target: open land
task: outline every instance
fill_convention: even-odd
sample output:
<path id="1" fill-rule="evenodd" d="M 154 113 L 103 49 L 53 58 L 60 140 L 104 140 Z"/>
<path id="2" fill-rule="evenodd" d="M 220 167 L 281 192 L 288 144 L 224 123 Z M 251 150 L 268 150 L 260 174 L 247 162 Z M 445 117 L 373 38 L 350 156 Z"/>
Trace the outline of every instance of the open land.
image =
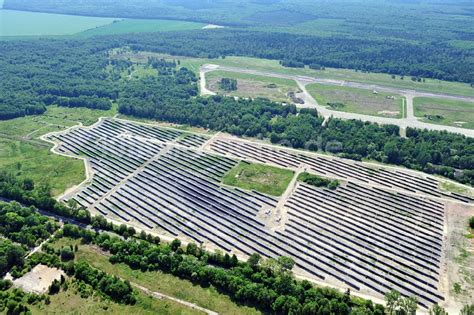
<path id="1" fill-rule="evenodd" d="M 178 31 L 200 29 L 204 28 L 206 24 L 191 22 L 168 20 L 149 20 L 129 19 L 125 19 L 99 27 L 88 29 L 75 35 L 76 37 L 83 36 L 92 36 L 109 35 L 130 33 L 153 32 Z"/>
<path id="2" fill-rule="evenodd" d="M 465 204 L 468 214 L 473 212 L 471 197 L 442 190 L 438 179 L 417 172 L 352 161 L 257 143 L 220 134 L 213 135 L 199 134 L 118 119 L 103 119 L 90 127 L 80 127 L 57 133 L 48 134 L 43 138 L 55 144 L 54 152 L 86 158 L 91 170 L 89 182 L 65 195 L 64 199 L 72 198 L 95 214 L 99 213 L 110 219 L 153 232 L 167 239 L 178 237 L 187 242 L 192 241 L 212 249 L 220 249 L 245 258 L 256 251 L 265 257 L 289 256 L 295 258 L 297 275 L 341 289 L 349 288 L 355 293 L 379 298 L 393 287 L 404 294 L 417 296 L 422 307 L 437 303 L 451 305 L 452 299 L 447 300 L 445 293 L 453 284 L 442 284 L 440 279 L 445 277 L 446 252 L 452 250 L 445 241 L 448 203 L 454 207 Z M 287 169 L 298 174 L 303 171 L 339 180 L 341 184 L 335 191 L 298 182 L 290 184 L 281 198 L 257 191 L 223 185 L 222 178 L 244 162 Z M 261 175 L 255 174 L 256 181 L 262 180 Z"/>
<path id="3" fill-rule="evenodd" d="M 115 18 L 90 17 L 76 16 L 57 14 L 4 10 L 0 9 L 0 37 L 7 36 L 34 36 L 57 35 L 70 35 L 90 29 L 105 25 L 113 22 Z"/>
<path id="4" fill-rule="evenodd" d="M 368 115 L 389 117 L 402 118 L 404 99 L 399 95 L 388 93 L 360 89 L 341 86 L 326 86 L 318 84 L 311 84 L 307 86 L 308 92 L 315 98 L 320 105 L 327 106 L 331 109 Z"/>
<path id="5" fill-rule="evenodd" d="M 223 183 L 227 185 L 239 187 L 248 190 L 255 190 L 259 192 L 274 196 L 281 196 L 290 182 L 294 175 L 293 171 L 260 164 L 241 162 L 240 164 L 230 170 L 223 178 Z"/>
<path id="6" fill-rule="evenodd" d="M 414 114 L 423 120 L 432 123 L 474 129 L 474 102 L 466 102 L 454 100 L 439 99 L 424 97 L 417 97 L 413 99 L 414 105 Z"/>
<path id="7" fill-rule="evenodd" d="M 257 97 L 264 97 L 274 101 L 285 102 L 291 102 L 291 99 L 287 96 L 290 91 L 297 92 L 299 89 L 295 81 L 286 79 L 274 78 L 233 72 L 219 71 L 214 71 L 206 74 L 206 84 L 208 89 L 216 93 L 231 96 L 256 98 Z M 228 78 L 237 80 L 237 90 L 228 92 L 221 89 L 220 90 L 219 83 L 222 78 Z"/>
<path id="8" fill-rule="evenodd" d="M 101 111 L 82 108 L 61 108 L 54 106 L 49 106 L 47 111 L 43 115 L 23 117 L 4 121 L 0 121 L 0 168 L 22 177 L 28 177 L 39 183 L 47 183 L 51 186 L 53 195 L 58 195 L 70 187 L 76 185 L 84 180 L 84 163 L 80 160 L 57 155 L 50 151 L 51 146 L 38 138 L 49 132 L 62 130 L 78 124 L 89 125 L 96 121 L 101 116 L 114 116 L 116 108 L 109 111 Z"/>

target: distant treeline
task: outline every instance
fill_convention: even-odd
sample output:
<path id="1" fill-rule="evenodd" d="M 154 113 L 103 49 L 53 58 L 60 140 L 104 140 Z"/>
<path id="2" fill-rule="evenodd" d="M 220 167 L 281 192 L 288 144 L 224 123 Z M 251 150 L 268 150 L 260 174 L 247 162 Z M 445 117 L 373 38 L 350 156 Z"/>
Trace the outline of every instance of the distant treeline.
<path id="1" fill-rule="evenodd" d="M 158 52 L 176 55 L 215 58 L 225 56 L 247 56 L 280 60 L 283 65 L 291 67 L 301 67 L 305 65 L 315 67 L 327 67 L 357 69 L 362 71 L 377 72 L 417 77 L 432 78 L 451 81 L 474 83 L 474 69 L 472 61 L 474 57 L 474 51 L 457 49 L 446 44 L 434 43 L 408 43 L 410 42 L 354 39 L 334 36 L 328 37 L 318 37 L 285 33 L 277 33 L 221 29 L 210 32 L 196 31 L 180 32 L 178 37 L 176 33 L 169 33 L 130 35 L 123 35 L 119 38 L 125 41 L 132 49 Z"/>

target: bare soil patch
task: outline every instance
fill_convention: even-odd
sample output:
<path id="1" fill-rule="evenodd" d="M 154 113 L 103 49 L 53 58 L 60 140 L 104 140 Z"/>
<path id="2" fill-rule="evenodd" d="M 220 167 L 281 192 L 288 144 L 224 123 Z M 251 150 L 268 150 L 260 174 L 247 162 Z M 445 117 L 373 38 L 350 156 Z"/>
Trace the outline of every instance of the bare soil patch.
<path id="1" fill-rule="evenodd" d="M 49 287 L 55 279 L 60 281 L 61 275 L 65 275 L 63 271 L 55 268 L 51 268 L 47 266 L 43 265 L 37 265 L 29 272 L 22 277 L 14 280 L 14 286 L 20 288 L 26 292 L 30 293 L 41 294 L 46 293 Z"/>
<path id="2" fill-rule="evenodd" d="M 441 267 L 442 274 L 440 284 L 442 292 L 444 292 L 446 300 L 446 306 L 450 314 L 457 314 L 463 305 L 469 304 L 474 302 L 474 239 L 468 237 L 469 232 L 468 227 L 468 223 L 469 217 L 474 216 L 474 206 L 448 202 L 446 206 L 445 259 Z"/>

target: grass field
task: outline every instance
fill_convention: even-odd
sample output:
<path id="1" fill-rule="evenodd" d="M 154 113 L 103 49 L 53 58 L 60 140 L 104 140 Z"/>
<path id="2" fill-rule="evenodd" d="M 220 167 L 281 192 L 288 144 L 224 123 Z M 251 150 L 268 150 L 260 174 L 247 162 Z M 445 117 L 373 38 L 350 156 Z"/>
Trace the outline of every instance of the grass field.
<path id="1" fill-rule="evenodd" d="M 334 110 L 364 114 L 368 115 L 390 117 L 401 118 L 403 111 L 403 96 L 379 92 L 375 94 L 370 90 L 361 89 L 339 86 L 330 86 L 318 84 L 311 84 L 307 86 L 308 92 L 315 98 L 320 105 L 326 106 Z M 334 103 L 343 104 L 343 106 L 328 106 L 328 103 Z M 388 98 L 389 97 L 394 97 L 394 99 Z"/>
<path id="2" fill-rule="evenodd" d="M 71 35 L 85 30 L 112 23 L 115 19 L 111 18 L 89 17 L 44 13 L 19 11 L 6 10 L 0 10 L 0 36 L 24 36 L 57 35 Z"/>
<path id="3" fill-rule="evenodd" d="M 91 28 L 77 34 L 75 36 L 87 36 L 106 35 L 130 33 L 152 32 L 180 31 L 185 30 L 202 29 L 206 24 L 173 20 L 135 20 L 129 19 L 119 21 L 99 27 Z"/>
<path id="4" fill-rule="evenodd" d="M 474 129 L 474 102 L 466 102 L 454 100 L 440 99 L 424 97 L 418 97 L 413 99 L 415 116 L 420 117 L 425 121 L 432 123 Z"/>
<path id="5" fill-rule="evenodd" d="M 108 261 L 108 257 L 94 247 L 87 245 L 80 245 L 75 259 L 83 259 L 93 266 L 104 271 L 135 283 L 154 291 L 169 295 L 196 304 L 200 306 L 217 312 L 221 314 L 261 314 L 253 308 L 238 305 L 230 300 L 228 296 L 219 293 L 213 287 L 203 288 L 190 282 L 171 275 L 160 272 L 143 272 L 139 270 L 134 270 L 123 264 L 112 264 Z M 76 243 L 72 239 L 71 242 L 64 242 L 58 247 Z"/>
<path id="6" fill-rule="evenodd" d="M 295 81 L 291 80 L 249 74 L 221 71 L 214 71 L 206 74 L 206 82 L 208 89 L 217 93 L 232 96 L 257 98 L 255 97 L 264 97 L 275 101 L 286 102 L 290 101 L 286 94 L 290 91 L 299 91 L 298 87 Z M 237 90 L 229 92 L 224 91 L 219 88 L 219 81 L 223 78 L 229 78 L 237 80 Z"/>
<path id="7" fill-rule="evenodd" d="M 82 314 L 86 315 L 93 314 L 167 314 L 171 315 L 178 314 L 182 315 L 195 314 L 204 314 L 203 312 L 197 311 L 168 300 L 160 300 L 146 295 L 140 292 L 137 295 L 137 303 L 134 305 L 125 305 L 119 304 L 106 300 L 99 296 L 93 296 L 86 298 L 82 298 L 74 286 L 70 286 L 66 292 L 62 291 L 57 294 L 50 296 L 51 303 L 48 306 L 43 303 L 30 306 L 32 314 Z"/>
<path id="8" fill-rule="evenodd" d="M 281 196 L 288 186 L 294 174 L 294 172 L 290 170 L 259 164 L 252 164 L 245 162 L 241 162 L 226 174 L 223 179 L 223 183 L 227 185 L 234 186 L 249 190 L 255 190 L 267 194 L 275 196 Z"/>
<path id="9" fill-rule="evenodd" d="M 38 183 L 48 182 L 51 186 L 53 195 L 58 195 L 69 187 L 79 183 L 84 179 L 84 168 L 83 161 L 61 156 L 50 152 L 51 145 L 38 139 L 42 135 L 52 131 L 59 131 L 79 123 L 89 125 L 97 121 L 100 116 L 113 116 L 116 111 L 115 107 L 109 111 L 92 110 L 83 108 L 66 108 L 50 106 L 45 114 L 36 116 L 28 116 L 0 122 L 0 169 L 9 171 L 21 177 L 29 177 Z"/>
<path id="10" fill-rule="evenodd" d="M 200 65 L 208 63 L 232 67 L 245 68 L 284 74 L 295 75 L 300 75 L 327 79 L 331 79 L 356 82 L 368 84 L 373 84 L 406 89 L 415 89 L 421 91 L 468 96 L 474 97 L 474 89 L 468 83 L 453 82 L 430 79 L 426 79 L 425 82 L 415 82 L 406 76 L 402 81 L 398 75 L 394 80 L 390 74 L 374 73 L 368 73 L 347 69 L 326 68 L 325 70 L 315 70 L 307 68 L 289 68 L 281 66 L 278 60 L 274 60 L 245 57 L 238 57 L 232 56 L 224 58 L 215 59 L 195 58 L 152 53 L 148 52 L 143 52 L 136 54 L 126 54 L 122 57 L 131 57 L 131 60 L 136 62 L 145 61 L 148 56 L 154 56 L 172 59 L 177 59 L 181 60 L 181 65 L 188 68 L 198 74 Z"/>

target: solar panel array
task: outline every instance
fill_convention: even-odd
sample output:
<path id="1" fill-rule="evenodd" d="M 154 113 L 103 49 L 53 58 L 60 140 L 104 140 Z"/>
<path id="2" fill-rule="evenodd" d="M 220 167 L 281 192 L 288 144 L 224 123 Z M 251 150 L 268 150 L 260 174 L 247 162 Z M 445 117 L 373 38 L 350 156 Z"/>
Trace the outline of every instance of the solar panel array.
<path id="1" fill-rule="evenodd" d="M 416 295 L 425 307 L 444 299 L 438 291 L 440 268 L 442 257 L 444 217 L 444 203 L 432 197 L 445 196 L 437 187 L 437 181 L 429 177 L 419 177 L 407 172 L 372 168 L 360 163 L 325 157 L 304 155 L 296 152 L 232 139 L 212 139 L 209 151 L 202 148 L 209 139 L 203 136 L 113 119 L 106 119 L 91 128 L 76 128 L 64 133 L 50 135 L 50 139 L 58 142 L 57 152 L 86 157 L 94 172 L 92 182 L 71 197 L 83 206 L 109 217 L 157 231 L 165 235 L 185 238 L 201 244 L 211 244 L 224 250 L 249 255 L 256 252 L 265 257 L 289 256 L 294 258 L 299 271 L 333 284 L 343 285 L 354 290 L 367 290 L 382 294 L 394 288 L 405 295 Z M 334 191 L 299 183 L 281 209 L 276 209 L 280 199 L 259 193 L 225 186 L 219 180 L 238 163 L 239 158 L 293 168 L 304 166 L 311 172 L 348 179 Z M 283 217 L 282 226 L 275 228 L 276 212 Z M 422 193 L 425 197 L 415 196 L 412 192 Z M 458 201 L 470 202 L 459 197 Z"/>

